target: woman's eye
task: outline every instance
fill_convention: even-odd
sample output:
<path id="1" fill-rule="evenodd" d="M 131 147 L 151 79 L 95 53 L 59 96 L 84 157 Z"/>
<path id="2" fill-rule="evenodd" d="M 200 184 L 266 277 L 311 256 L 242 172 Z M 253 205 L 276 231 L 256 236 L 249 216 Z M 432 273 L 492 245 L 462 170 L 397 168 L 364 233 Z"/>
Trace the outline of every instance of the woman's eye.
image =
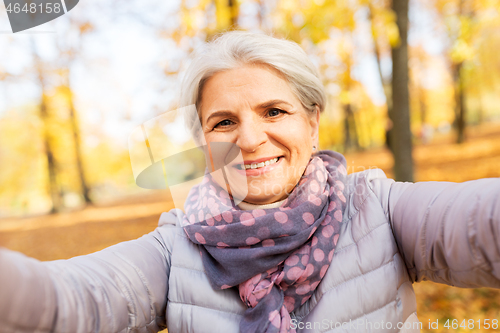
<path id="1" fill-rule="evenodd" d="M 285 113 L 285 111 L 278 109 L 270 109 L 268 112 L 268 116 L 273 117 L 279 116 L 280 114 Z"/>
<path id="2" fill-rule="evenodd" d="M 225 119 L 227 120 L 224 120 L 218 123 L 215 127 L 215 128 L 220 127 L 224 127 L 232 125 L 233 123 L 232 121 Z"/>

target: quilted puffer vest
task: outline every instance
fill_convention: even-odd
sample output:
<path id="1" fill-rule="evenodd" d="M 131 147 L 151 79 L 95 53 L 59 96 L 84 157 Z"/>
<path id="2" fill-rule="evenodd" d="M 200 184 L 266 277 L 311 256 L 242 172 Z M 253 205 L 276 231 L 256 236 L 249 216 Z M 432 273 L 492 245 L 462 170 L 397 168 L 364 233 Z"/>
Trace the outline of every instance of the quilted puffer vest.
<path id="1" fill-rule="evenodd" d="M 395 241 L 389 217 L 389 190 L 393 181 L 386 178 L 382 170 L 369 170 L 348 176 L 348 203 L 337 247 L 330 267 L 312 297 L 292 314 L 292 325 L 299 332 L 398 332 L 411 333 L 420 332 L 418 319 L 416 315 L 416 299 L 408 273 Z M 240 299 L 236 288 L 218 291 L 212 289 L 205 273 L 197 245 L 188 240 L 181 228 L 177 228 L 172 248 L 172 252 L 167 309 L 167 322 L 169 333 L 202 332 L 206 333 L 239 332 L 239 323 L 246 308 Z"/>

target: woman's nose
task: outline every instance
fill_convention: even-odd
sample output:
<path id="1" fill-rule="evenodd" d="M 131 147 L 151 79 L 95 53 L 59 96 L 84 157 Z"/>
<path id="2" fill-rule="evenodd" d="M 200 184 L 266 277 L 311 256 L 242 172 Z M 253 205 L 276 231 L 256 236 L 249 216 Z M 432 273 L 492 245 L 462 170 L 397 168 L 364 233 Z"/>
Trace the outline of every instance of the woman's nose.
<path id="1" fill-rule="evenodd" d="M 257 150 L 257 148 L 264 144 L 268 139 L 266 134 L 265 125 L 260 123 L 257 119 L 246 119 L 239 124 L 238 132 L 238 136 L 236 144 L 243 150 L 247 152 L 253 152 Z"/>

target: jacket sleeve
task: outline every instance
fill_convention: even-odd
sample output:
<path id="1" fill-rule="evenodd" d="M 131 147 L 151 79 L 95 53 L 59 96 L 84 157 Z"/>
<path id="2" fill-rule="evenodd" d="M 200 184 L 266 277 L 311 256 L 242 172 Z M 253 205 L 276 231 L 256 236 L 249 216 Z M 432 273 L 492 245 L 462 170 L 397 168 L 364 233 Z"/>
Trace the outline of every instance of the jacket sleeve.
<path id="1" fill-rule="evenodd" d="M 440 182 L 400 183 L 385 179 L 388 189 L 387 210 L 397 244 L 407 266 L 411 279 L 415 282 L 428 280 L 459 287 L 487 287 L 500 288 L 500 178 L 490 178 L 458 183 Z"/>
<path id="2" fill-rule="evenodd" d="M 171 251 L 176 230 L 175 224 L 177 219 L 175 211 L 161 214 L 159 227 L 154 231 L 136 240 L 121 243 L 92 254 L 65 260 L 41 262 L 13 251 L 0 248 L 0 326 L 2 332 L 145 332 L 157 331 L 166 327 L 165 313 L 168 290 L 168 279 L 170 271 Z"/>

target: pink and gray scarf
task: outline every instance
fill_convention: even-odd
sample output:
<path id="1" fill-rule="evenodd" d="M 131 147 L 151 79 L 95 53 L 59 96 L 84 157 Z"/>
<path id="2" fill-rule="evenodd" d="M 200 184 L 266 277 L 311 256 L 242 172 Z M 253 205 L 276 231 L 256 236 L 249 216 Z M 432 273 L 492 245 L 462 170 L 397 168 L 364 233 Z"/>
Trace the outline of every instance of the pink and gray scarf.
<path id="1" fill-rule="evenodd" d="M 227 192 L 220 187 L 208 173 L 200 184 L 191 190 L 185 205 L 184 229 L 190 240 L 199 245 L 205 270 L 214 289 L 223 289 L 238 286 L 241 299 L 248 307 L 240 324 L 240 332 L 296 332 L 291 327 L 291 318 L 289 314 L 307 301 L 314 292 L 329 268 L 337 242 L 346 202 L 345 194 L 346 164 L 343 155 L 330 151 L 320 151 L 312 157 L 300 181 L 281 207 L 269 209 L 257 209 L 244 211 L 233 204 Z"/>

